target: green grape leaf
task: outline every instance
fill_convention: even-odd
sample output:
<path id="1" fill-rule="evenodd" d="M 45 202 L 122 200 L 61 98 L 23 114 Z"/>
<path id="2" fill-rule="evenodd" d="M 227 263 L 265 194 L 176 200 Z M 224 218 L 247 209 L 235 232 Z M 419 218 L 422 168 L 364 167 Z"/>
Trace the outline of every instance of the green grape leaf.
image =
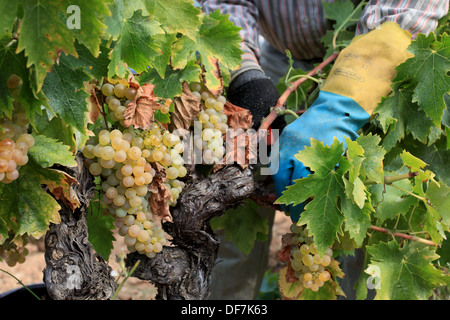
<path id="1" fill-rule="evenodd" d="M 63 119 L 47 114 L 50 113 L 46 111 L 41 115 L 37 115 L 35 121 L 34 131 L 38 134 L 43 135 L 47 137 L 55 139 L 60 142 L 70 147 L 69 151 L 74 152 L 80 148 L 84 143 L 88 136 L 83 135 L 71 125 L 66 124 Z"/>
<path id="2" fill-rule="evenodd" d="M 449 139 L 444 137 L 437 140 L 433 145 L 427 145 L 419 143 L 413 143 L 413 141 L 405 140 L 402 144 L 403 147 L 416 157 L 422 160 L 428 164 L 429 170 L 436 174 L 436 178 L 440 181 L 444 182 L 448 185 L 450 185 L 450 166 L 447 164 L 450 163 L 450 151 L 446 147 L 446 140 Z"/>
<path id="3" fill-rule="evenodd" d="M 74 156 L 69 150 L 70 147 L 59 142 L 55 139 L 47 137 L 43 135 L 33 135 L 35 140 L 33 147 L 28 150 L 29 156 L 33 158 L 37 164 L 44 168 L 50 167 L 56 163 L 65 166 L 69 167 L 73 167 L 77 166 L 77 162 L 75 161 Z"/>
<path id="4" fill-rule="evenodd" d="M 30 80 L 30 71 L 27 67 L 27 60 L 23 53 L 15 53 L 17 47 L 17 43 L 10 43 L 10 37 L 7 37 L 0 40 L 0 115 L 2 112 L 9 118 L 11 119 L 13 107 L 13 95 L 7 87 L 7 81 L 11 74 L 17 74 L 22 80 L 22 84 L 18 95 L 18 99 L 25 109 L 26 114 L 32 125 L 34 124 L 35 113 L 41 114 L 41 105 L 48 106 L 48 101 L 42 92 L 36 93 Z"/>
<path id="5" fill-rule="evenodd" d="M 423 33 L 417 36 L 416 40 L 412 42 L 407 50 L 415 55 L 397 67 L 397 75 L 394 81 L 410 80 L 415 86 L 412 102 L 417 102 L 419 106 L 430 118 L 435 126 L 440 126 L 443 113 L 445 108 L 444 95 L 449 92 L 450 85 L 450 81 L 448 73 L 450 70 L 450 39 L 448 35 L 444 33 L 441 38 L 441 42 L 437 41 L 434 33 L 430 33 L 427 37 Z"/>
<path id="6" fill-rule="evenodd" d="M 386 98 L 382 98 L 382 100 L 378 105 L 374 113 L 378 115 L 378 120 L 383 128 L 383 132 L 388 134 L 383 141 L 383 147 L 388 151 L 392 149 L 395 145 L 406 137 L 410 133 L 416 139 L 423 143 L 427 143 L 427 138 L 430 133 L 433 124 L 422 109 L 414 102 L 412 102 L 414 93 L 411 88 L 405 87 L 398 83 L 392 84 L 393 90 L 392 94 Z"/>
<path id="7" fill-rule="evenodd" d="M 222 85 L 217 59 L 222 63 L 224 67 L 232 70 L 237 68 L 240 64 L 242 51 L 239 46 L 242 40 L 239 34 L 240 28 L 235 26 L 228 18 L 228 15 L 222 15 L 218 9 L 208 15 L 204 15 L 202 24 L 197 35 L 197 50 L 201 56 L 202 62 L 205 68 L 205 78 L 206 86 L 212 91 L 220 90 Z"/>
<path id="8" fill-rule="evenodd" d="M 17 1 L 2 1 L 0 4 L 0 34 L 7 33 L 11 35 L 13 31 L 13 26 L 16 16 L 16 14 L 18 10 L 19 2 Z"/>
<path id="9" fill-rule="evenodd" d="M 83 68 L 83 70 L 93 78 L 100 79 L 107 76 L 108 66 L 110 62 L 109 57 L 109 50 L 104 46 L 100 47 L 101 51 L 97 57 L 94 57 L 88 48 L 83 45 L 76 42 L 75 45 L 78 55 L 78 59 L 70 55 L 65 57 L 68 63 L 74 68 Z"/>
<path id="10" fill-rule="evenodd" d="M 213 218 L 209 221 L 213 230 L 225 229 L 225 239 L 234 243 L 240 251 L 248 255 L 254 246 L 255 241 L 267 238 L 269 227 L 267 219 L 260 215 L 261 207 L 251 200 L 247 200 L 236 209 L 229 209 L 220 217 Z"/>
<path id="11" fill-rule="evenodd" d="M 362 177 L 376 182 L 377 183 L 383 183 L 384 179 L 383 162 L 386 152 L 379 144 L 381 140 L 380 136 L 370 134 L 366 135 L 362 135 L 357 138 L 358 143 L 364 150 L 364 156 L 365 158 L 361 165 L 361 169 L 360 170 Z"/>
<path id="12" fill-rule="evenodd" d="M 171 64 L 174 69 L 181 69 L 185 68 L 189 61 L 195 61 L 196 59 L 195 55 L 196 49 L 196 43 L 192 40 L 186 36 L 181 36 L 173 45 L 172 51 Z"/>
<path id="13" fill-rule="evenodd" d="M 171 68 L 167 68 L 164 78 L 161 78 L 158 72 L 154 69 L 150 69 L 136 78 L 141 85 L 145 83 L 150 83 L 155 85 L 154 92 L 158 97 L 163 98 L 171 98 L 182 95 L 182 83 L 185 81 L 189 83 L 190 82 L 198 81 L 201 73 L 201 70 L 199 65 L 192 61 L 189 61 L 184 69 L 178 70 L 172 70 Z"/>
<path id="14" fill-rule="evenodd" d="M 295 156 L 298 160 L 311 169 L 314 173 L 305 178 L 295 180 L 295 184 L 288 187 L 283 194 L 276 202 L 282 204 L 290 204 L 297 205 L 305 201 L 312 196 L 314 198 L 305 207 L 300 217 L 298 225 L 307 225 L 310 235 L 312 235 L 317 246 L 320 254 L 324 253 L 326 249 L 332 245 L 338 233 L 341 232 L 341 226 L 344 220 L 344 217 L 338 204 L 338 199 L 342 199 L 346 198 L 345 187 L 342 177 L 351 167 L 351 162 L 342 155 L 344 151 L 343 146 L 335 137 L 333 143 L 329 147 L 314 139 L 311 139 L 311 147 L 306 147 Z M 338 169 L 334 168 L 339 165 Z"/>
<path id="15" fill-rule="evenodd" d="M 450 233 L 448 232 L 446 232 L 446 240 L 443 241 L 441 246 L 437 249 L 436 253 L 440 256 L 439 260 L 438 260 L 441 265 L 445 265 L 450 264 Z"/>
<path id="16" fill-rule="evenodd" d="M 302 103 L 307 101 L 308 97 L 308 93 L 312 88 L 314 83 L 311 81 L 306 81 L 300 85 L 297 89 L 290 94 L 286 102 L 286 108 L 296 111 Z M 292 55 L 289 50 L 286 50 L 286 54 L 288 58 L 289 64 L 289 68 L 292 68 L 289 73 L 287 73 L 282 77 L 279 80 L 276 87 L 280 95 L 290 86 L 292 82 L 298 80 L 302 76 L 306 75 L 307 72 L 301 69 L 294 69 Z M 284 117 L 289 116 L 288 114 Z M 290 118 L 286 118 L 287 120 Z M 291 119 L 292 121 L 295 119 Z"/>
<path id="17" fill-rule="evenodd" d="M 172 47 L 173 43 L 177 40 L 176 34 L 164 34 L 160 35 L 158 34 L 154 36 L 155 42 L 162 52 L 162 54 L 155 57 L 153 62 L 153 66 L 156 70 L 160 76 L 160 77 L 164 79 L 165 75 L 166 68 L 170 61 L 172 53 Z"/>
<path id="18" fill-rule="evenodd" d="M 167 27 L 168 31 L 172 33 L 180 33 L 185 35 L 195 41 L 197 32 L 201 22 L 201 12 L 200 8 L 194 6 L 192 1 L 188 0 L 173 0 L 169 1 L 163 0 L 151 0 L 153 1 L 146 0 L 145 5 L 150 15 L 156 19 L 162 24 Z"/>
<path id="19" fill-rule="evenodd" d="M 98 194 L 91 200 L 89 209 L 86 217 L 89 234 L 88 240 L 93 246 L 95 251 L 102 256 L 103 259 L 107 261 L 114 246 L 115 237 L 114 239 L 113 230 L 116 228 L 114 224 L 115 220 L 115 216 L 108 214 L 103 214 L 102 210 L 100 206 Z"/>
<path id="20" fill-rule="evenodd" d="M 353 199 L 359 208 L 363 208 L 365 201 L 367 198 L 366 191 L 366 187 L 362 181 L 359 177 L 361 166 L 365 158 L 364 155 L 364 150 L 361 145 L 359 145 L 357 141 L 353 141 L 346 137 L 347 151 L 348 157 L 353 167 L 349 171 L 349 179 L 343 178 L 344 183 L 346 187 L 346 193 L 348 198 Z"/>
<path id="21" fill-rule="evenodd" d="M 74 127 L 82 133 L 86 133 L 87 111 L 87 106 L 86 99 L 89 95 L 84 89 L 84 82 L 91 79 L 82 69 L 74 69 L 66 55 L 62 54 L 59 60 L 59 65 L 54 65 L 52 72 L 48 73 L 43 86 L 43 91 L 48 99 L 53 112 L 64 120 L 68 124 Z"/>
<path id="22" fill-rule="evenodd" d="M 417 205 L 419 199 L 409 196 L 407 192 L 413 192 L 413 187 L 410 180 L 405 179 L 392 183 L 406 191 L 403 191 L 389 184 L 383 185 L 379 184 L 370 187 L 370 191 L 373 196 L 375 210 L 374 217 L 376 217 L 379 224 L 383 224 L 386 220 L 395 218 L 400 214 L 405 215 L 413 205 Z M 392 172 L 385 172 L 386 176 L 396 175 Z"/>
<path id="23" fill-rule="evenodd" d="M 371 225 L 371 214 L 374 210 L 369 202 L 364 202 L 363 208 L 361 208 L 347 198 L 342 200 L 342 211 L 344 215 L 345 219 L 344 230 L 348 232 L 350 238 L 354 240 L 357 247 L 360 247 L 366 237 L 366 232 L 370 229 Z"/>
<path id="24" fill-rule="evenodd" d="M 77 55 L 74 45 L 74 34 L 64 23 L 60 18 L 60 14 L 63 13 L 60 0 L 50 0 L 43 2 L 38 2 L 31 0 L 24 0 L 23 5 L 24 15 L 20 29 L 19 34 L 17 53 L 23 52 L 27 58 L 27 67 L 34 66 L 34 77 L 33 81 L 36 85 L 36 92 L 40 91 L 47 73 L 51 71 L 62 50 L 67 54 Z"/>
<path id="25" fill-rule="evenodd" d="M 111 14 L 103 0 L 64 0 L 63 5 L 65 16 L 66 14 L 67 24 L 74 18 L 79 18 L 80 23 L 79 28 L 76 27 L 71 29 L 78 41 L 86 47 L 90 51 L 93 56 L 97 57 L 100 53 L 100 46 L 102 38 L 101 37 L 104 33 L 106 26 L 103 22 L 104 17 Z M 68 11 L 72 5 L 78 6 L 77 11 Z M 79 17 L 77 15 L 79 12 Z"/>
<path id="26" fill-rule="evenodd" d="M 128 66 L 138 73 L 145 71 L 148 67 L 152 65 L 155 58 L 162 53 L 155 41 L 154 35 L 159 34 L 165 34 L 157 21 L 151 19 L 147 16 L 143 16 L 141 10 L 135 12 L 132 16 L 124 21 L 120 33 L 121 34 L 110 54 L 111 61 L 109 68 L 108 77 L 112 78 L 116 75 L 124 79 L 127 70 L 123 66 L 122 62 L 126 63 Z"/>
<path id="27" fill-rule="evenodd" d="M 377 292 L 375 299 L 380 300 L 427 300 L 431 295 L 434 288 L 444 285 L 450 285 L 450 275 L 445 275 L 434 267 L 432 262 L 439 257 L 433 249 L 415 242 L 405 242 L 401 247 L 396 241 L 391 241 L 387 243 L 381 242 L 375 245 L 367 246 L 367 250 L 370 256 L 371 262 L 369 267 L 375 268 L 379 270 L 380 283 L 379 284 L 380 288 Z"/>
<path id="28" fill-rule="evenodd" d="M 354 10 L 354 6 L 351 0 L 346 0 L 344 1 L 336 1 L 331 3 L 325 2 L 327 1 L 322 1 L 322 5 L 325 12 L 326 19 L 337 21 L 334 25 L 335 29 L 340 26 L 343 25 L 343 30 L 356 22 L 351 20 L 344 23 L 350 15 L 351 16 Z M 359 17 L 361 13 L 362 9 L 358 9 L 354 14 L 355 17 Z"/>
<path id="29" fill-rule="evenodd" d="M 427 198 L 430 202 L 430 206 L 439 213 L 439 215 L 442 219 L 443 223 L 450 227 L 450 187 L 442 182 L 438 184 L 434 182 L 430 182 L 427 190 L 425 193 Z"/>
<path id="30" fill-rule="evenodd" d="M 61 207 L 51 195 L 43 190 L 41 186 L 46 180 L 53 181 L 59 184 L 59 180 L 65 179 L 64 174 L 48 169 L 43 169 L 31 159 L 28 163 L 20 168 L 18 178 L 9 184 L 0 184 L 0 199 L 2 199 L 2 204 L 0 207 L 0 219 L 8 229 L 13 231 L 17 235 L 22 235 L 26 233 L 36 238 L 40 238 L 48 229 L 50 222 L 56 223 L 60 222 L 59 211 Z M 5 240 L 4 234 L 0 234 L 0 244 Z"/>

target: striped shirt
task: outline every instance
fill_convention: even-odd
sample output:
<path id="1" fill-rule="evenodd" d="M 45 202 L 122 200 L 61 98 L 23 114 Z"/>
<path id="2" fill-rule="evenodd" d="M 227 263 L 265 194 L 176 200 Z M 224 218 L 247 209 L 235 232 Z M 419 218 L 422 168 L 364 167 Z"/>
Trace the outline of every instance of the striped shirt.
<path id="1" fill-rule="evenodd" d="M 324 57 L 325 49 L 320 39 L 327 31 L 327 20 L 320 0 L 200 0 L 203 11 L 207 13 L 220 9 L 223 14 L 230 14 L 229 19 L 236 25 L 242 28 L 241 33 L 242 38 L 243 60 L 239 70 L 232 72 L 232 79 L 244 71 L 251 69 L 261 69 L 259 65 L 260 51 L 259 39 L 260 35 L 272 46 L 282 52 L 288 49 L 294 58 L 300 60 L 310 60 Z M 436 28 L 439 19 L 447 14 L 449 7 L 449 0 L 369 0 L 357 22 L 356 35 L 363 34 L 379 26 L 382 22 L 393 21 L 397 23 L 405 30 L 409 31 L 414 37 L 419 33 L 427 34 Z M 324 0 L 329 3 L 335 0 Z"/>

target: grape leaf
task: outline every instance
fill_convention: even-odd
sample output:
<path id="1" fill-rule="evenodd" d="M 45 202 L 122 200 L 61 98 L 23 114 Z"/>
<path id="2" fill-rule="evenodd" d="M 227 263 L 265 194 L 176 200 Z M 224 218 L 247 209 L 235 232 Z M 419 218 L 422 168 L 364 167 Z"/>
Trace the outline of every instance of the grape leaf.
<path id="1" fill-rule="evenodd" d="M 100 47 L 101 51 L 97 57 L 94 57 L 87 47 L 77 42 L 75 44 L 76 51 L 77 49 L 78 59 L 71 55 L 65 57 L 68 63 L 74 68 L 83 68 L 83 70 L 93 78 L 100 79 L 107 76 L 108 66 L 110 62 L 109 57 L 109 50 L 104 46 Z"/>
<path id="2" fill-rule="evenodd" d="M 17 1 L 2 1 L 0 4 L 0 32 L 1 34 L 6 33 L 11 34 L 13 30 L 13 26 L 18 8 L 19 2 Z"/>
<path id="3" fill-rule="evenodd" d="M 349 178 L 347 183 L 347 179 L 343 178 L 343 180 L 346 186 L 346 193 L 348 198 L 353 199 L 356 204 L 361 208 L 363 207 L 366 199 L 367 199 L 366 192 L 366 188 L 364 184 L 359 177 L 362 164 L 365 158 L 364 155 L 364 149 L 359 145 L 357 141 L 353 141 L 349 138 L 345 138 L 347 146 L 347 151 L 348 157 L 352 164 L 352 167 L 349 171 Z"/>
<path id="4" fill-rule="evenodd" d="M 351 0 L 344 1 L 336 1 L 331 3 L 325 2 L 327 1 L 322 1 L 322 5 L 325 12 L 325 15 L 327 19 L 335 21 L 334 28 L 336 28 L 342 25 L 344 29 L 355 23 L 355 22 L 351 20 L 346 22 L 345 26 L 344 24 L 345 20 L 351 15 L 354 9 L 354 6 Z M 354 17 L 359 17 L 362 9 L 361 9 L 354 13 Z"/>
<path id="5" fill-rule="evenodd" d="M 379 184 L 370 187 L 370 191 L 373 196 L 375 210 L 374 217 L 376 217 L 379 224 L 381 224 L 388 219 L 394 219 L 397 215 L 401 214 L 405 215 L 409 210 L 410 208 L 418 203 L 418 199 L 412 196 L 408 196 L 408 192 L 413 192 L 411 181 L 406 179 L 392 183 L 395 185 L 400 187 L 406 191 L 403 191 L 388 184 L 384 185 Z M 396 175 L 392 172 L 385 172 L 386 176 Z"/>
<path id="6" fill-rule="evenodd" d="M 172 116 L 173 129 L 184 129 L 189 130 L 193 120 L 198 113 L 202 108 L 201 102 L 200 98 L 199 98 L 192 93 L 187 82 L 183 82 L 183 91 L 181 96 L 174 99 L 175 106 L 175 110 Z"/>
<path id="7" fill-rule="evenodd" d="M 62 54 L 60 57 L 59 64 L 54 66 L 52 72 L 48 73 L 42 89 L 49 101 L 50 106 L 54 113 L 63 119 L 66 123 L 71 125 L 82 133 L 86 133 L 87 114 L 86 99 L 89 95 L 84 89 L 84 82 L 91 79 L 82 69 L 74 69 L 66 55 Z"/>
<path id="8" fill-rule="evenodd" d="M 382 100 L 378 105 L 374 113 L 378 115 L 378 120 L 383 128 L 383 132 L 388 134 L 383 141 L 383 147 L 389 152 L 395 145 L 406 137 L 410 133 L 416 139 L 423 143 L 427 143 L 427 138 L 431 131 L 432 123 L 423 110 L 419 109 L 417 103 L 412 102 L 414 93 L 412 89 L 399 83 L 392 84 L 393 92 L 386 98 L 382 98 Z"/>
<path id="9" fill-rule="evenodd" d="M 279 278 L 278 283 L 280 291 L 282 295 L 283 299 L 293 299 L 291 300 L 298 299 L 298 298 L 302 292 L 303 288 L 304 288 L 301 282 L 297 281 L 293 282 L 287 281 L 287 277 L 288 271 L 289 266 L 284 266 L 279 272 Z"/>
<path id="10" fill-rule="evenodd" d="M 126 70 L 121 62 L 125 63 L 137 73 L 141 73 L 151 66 L 156 56 L 162 53 L 158 47 L 153 36 L 157 34 L 165 34 L 157 21 L 151 19 L 147 16 L 143 16 L 141 10 L 134 12 L 133 16 L 125 20 L 120 31 L 120 36 L 110 54 L 110 61 L 108 77 L 113 78 L 115 74 L 124 79 Z"/>
<path id="11" fill-rule="evenodd" d="M 181 69 L 185 68 L 189 61 L 195 61 L 196 59 L 195 55 L 196 49 L 196 43 L 189 38 L 185 36 L 181 36 L 173 45 L 172 51 L 171 64 L 174 69 Z"/>
<path id="12" fill-rule="evenodd" d="M 160 77 L 164 79 L 166 69 L 170 61 L 172 53 L 172 45 L 177 39 L 176 34 L 158 34 L 154 36 L 156 45 L 158 46 L 161 51 L 160 55 L 155 56 L 153 63 L 153 66 L 156 70 L 160 76 Z"/>
<path id="13" fill-rule="evenodd" d="M 332 245 L 338 233 L 341 232 L 341 227 L 344 217 L 338 204 L 338 199 L 342 199 L 346 198 L 345 187 L 342 177 L 351 167 L 349 160 L 342 156 L 344 151 L 343 146 L 335 137 L 333 143 L 329 147 L 314 139 L 311 139 L 311 147 L 306 147 L 295 156 L 298 160 L 311 169 L 314 173 L 305 178 L 295 180 L 295 184 L 288 187 L 283 194 L 276 202 L 282 204 L 290 204 L 297 205 L 305 201 L 312 196 L 314 198 L 305 207 L 300 217 L 298 225 L 307 225 L 309 232 L 313 237 L 320 254 L 324 253 L 326 249 Z M 335 170 L 336 165 L 340 166 Z"/>
<path id="14" fill-rule="evenodd" d="M 114 245 L 115 237 L 114 239 L 113 231 L 115 228 L 114 222 L 116 218 L 112 215 L 103 213 L 100 206 L 98 194 L 91 200 L 89 209 L 88 213 L 86 217 L 89 237 L 87 238 L 92 245 L 97 253 L 101 255 L 104 260 L 108 260 Z"/>
<path id="15" fill-rule="evenodd" d="M 27 67 L 34 66 L 34 82 L 38 93 L 41 89 L 47 72 L 51 71 L 53 65 L 59 57 L 62 50 L 67 54 L 77 55 L 74 45 L 74 34 L 63 22 L 60 18 L 61 9 L 61 4 L 59 0 L 50 0 L 43 2 L 38 2 L 31 0 L 23 0 L 23 7 L 24 14 L 19 32 L 17 54 L 23 51 L 27 59 Z"/>
<path id="16" fill-rule="evenodd" d="M 193 2 L 189 0 L 173 0 L 169 1 L 163 0 L 146 0 L 145 5 L 150 15 L 156 19 L 162 24 L 167 27 L 168 31 L 172 33 L 180 33 L 185 35 L 195 41 L 198 28 L 201 23 L 200 14 L 201 16 L 201 10 L 193 5 Z"/>
<path id="17" fill-rule="evenodd" d="M 432 262 L 439 257 L 434 250 L 422 244 L 411 242 L 405 242 L 402 247 L 395 241 L 391 241 L 387 243 L 381 242 L 375 245 L 367 246 L 367 250 L 370 255 L 371 262 L 370 266 L 380 269 L 380 288 L 377 292 L 375 299 L 380 300 L 427 300 L 431 295 L 434 288 L 444 285 L 450 285 L 450 275 L 444 275 L 433 266 Z"/>
<path id="18" fill-rule="evenodd" d="M 344 215 L 345 219 L 344 230 L 348 232 L 350 239 L 354 240 L 357 247 L 360 247 L 365 239 L 367 230 L 369 230 L 371 226 L 371 214 L 374 210 L 369 201 L 364 202 L 363 208 L 361 208 L 347 198 L 342 200 L 342 211 Z"/>
<path id="19" fill-rule="evenodd" d="M 159 108 L 158 97 L 155 95 L 154 90 L 155 86 L 151 84 L 146 84 L 139 87 L 136 94 L 135 99 L 128 104 L 124 113 L 124 125 L 127 127 L 133 124 L 135 128 L 150 129 L 152 124 L 154 120 L 154 116 L 155 110 Z"/>
<path id="20" fill-rule="evenodd" d="M 80 28 L 71 29 L 78 41 L 86 47 L 90 51 L 93 56 L 97 57 L 100 53 L 100 45 L 104 31 L 106 27 L 102 20 L 111 14 L 103 0 L 64 0 L 62 7 L 67 19 L 74 13 L 66 12 L 66 8 L 72 5 L 78 6 L 80 14 Z"/>
<path id="21" fill-rule="evenodd" d="M 156 172 L 154 177 L 153 182 L 149 187 L 149 191 L 151 192 L 149 203 L 153 213 L 160 217 L 163 220 L 173 222 L 169 207 L 169 203 L 173 203 L 173 197 L 171 193 L 169 188 L 165 182 L 167 181 L 167 177 L 165 168 L 156 161 L 153 165 Z"/>
<path id="22" fill-rule="evenodd" d="M 36 93 L 30 80 L 30 71 L 27 67 L 27 60 L 23 53 L 15 53 L 18 44 L 10 43 L 10 37 L 7 37 L 0 40 L 0 115 L 2 111 L 7 116 L 11 119 L 13 107 L 13 98 L 7 86 L 7 81 L 11 74 L 17 74 L 22 80 L 22 85 L 18 97 L 19 102 L 24 106 L 26 114 L 32 125 L 34 125 L 35 113 L 41 114 L 41 105 L 48 106 L 48 101 L 42 92 Z"/>
<path id="23" fill-rule="evenodd" d="M 144 5 L 141 0 L 115 0 L 108 3 L 107 4 L 109 10 L 111 15 L 105 17 L 104 22 L 107 27 L 105 31 L 108 37 L 116 41 L 120 36 L 127 20 L 132 17 L 135 12 L 141 10 L 143 16 L 148 16 L 148 13 Z"/>
<path id="24" fill-rule="evenodd" d="M 365 158 L 361 165 L 361 174 L 364 178 L 380 183 L 384 183 L 383 161 L 386 151 L 379 145 L 381 138 L 377 135 L 373 135 L 370 133 L 367 135 L 362 135 L 357 138 L 358 144 L 362 146 L 364 150 L 364 156 Z"/>
<path id="25" fill-rule="evenodd" d="M 236 209 L 229 209 L 220 217 L 213 218 L 209 221 L 213 230 L 225 229 L 225 238 L 226 240 L 234 243 L 240 251 L 248 255 L 252 249 L 256 240 L 261 239 L 262 234 L 266 239 L 269 229 L 268 221 L 260 215 L 262 208 L 251 200 L 247 200 Z"/>
<path id="26" fill-rule="evenodd" d="M 20 174 L 18 178 L 9 184 L 0 184 L 0 198 L 2 201 L 0 208 L 0 219 L 5 226 L 17 235 L 29 234 L 36 238 L 40 238 L 48 229 L 50 222 L 56 223 L 60 222 L 59 211 L 61 207 L 51 195 L 43 190 L 41 186 L 44 180 L 49 178 L 50 169 L 43 169 L 31 159 L 28 163 L 19 170 Z M 53 176 L 54 179 L 60 179 L 65 178 L 57 172 Z M 5 234 L 0 234 L 0 244 L 5 240 Z"/>
<path id="27" fill-rule="evenodd" d="M 445 184 L 446 183 L 440 182 L 439 186 L 436 182 L 430 182 L 427 190 L 425 194 L 427 198 L 430 202 L 427 206 L 428 210 L 436 211 L 436 214 L 432 214 L 438 217 L 438 219 L 445 223 L 447 227 L 450 227 L 450 187 Z"/>
<path id="28" fill-rule="evenodd" d="M 179 70 L 172 70 L 171 68 L 167 68 L 164 78 L 162 78 L 155 69 L 149 69 L 141 74 L 137 79 L 141 84 L 146 83 L 151 83 L 155 85 L 154 91 L 157 96 L 161 98 L 171 98 L 182 95 L 182 85 L 183 81 L 190 82 L 198 81 L 201 71 L 199 65 L 190 60 L 183 69 Z"/>
<path id="29" fill-rule="evenodd" d="M 71 167 L 77 166 L 77 162 L 75 161 L 74 156 L 69 150 L 70 147 L 59 142 L 55 139 L 47 137 L 43 135 L 33 135 L 35 140 L 33 147 L 28 150 L 29 157 L 33 157 L 37 164 L 44 168 L 50 167 L 56 163 L 64 166 Z"/>
<path id="30" fill-rule="evenodd" d="M 445 108 L 444 95 L 449 92 L 450 82 L 448 73 L 450 70 L 450 39 L 448 35 L 444 33 L 441 38 L 441 42 L 437 41 L 434 33 L 430 33 L 427 37 L 423 33 L 417 36 L 416 40 L 412 42 L 407 50 L 415 55 L 397 67 L 397 75 L 393 81 L 402 81 L 409 80 L 415 85 L 413 97 L 413 102 L 417 102 L 419 106 L 430 118 L 435 126 L 440 126 L 443 113 Z"/>
<path id="31" fill-rule="evenodd" d="M 54 117 L 53 115 L 49 115 L 46 110 L 42 115 L 36 115 L 34 130 L 38 134 L 43 135 L 57 140 L 70 147 L 70 151 L 73 152 L 80 149 L 84 144 L 89 136 L 83 135 L 71 125 L 67 125 L 64 120 L 59 117 Z"/>
<path id="32" fill-rule="evenodd" d="M 202 62 L 205 68 L 205 81 L 206 85 L 210 91 L 214 92 L 218 90 L 222 87 L 222 79 L 218 68 L 217 59 L 225 67 L 232 70 L 238 67 L 241 61 L 242 50 L 240 48 L 240 44 L 242 40 L 239 34 L 240 28 L 236 27 L 228 18 L 228 15 L 222 15 L 218 9 L 208 15 L 203 15 L 203 22 L 199 30 L 197 37 L 197 50 L 201 56 Z"/>
<path id="33" fill-rule="evenodd" d="M 286 102 L 286 108 L 293 110 L 298 110 L 300 105 L 307 100 L 307 93 L 312 89 L 314 82 L 310 81 L 306 81 L 300 85 L 297 89 L 290 94 Z M 290 72 L 280 78 L 276 86 L 277 89 L 280 95 L 290 86 L 293 81 L 297 80 L 299 76 L 306 75 L 307 72 L 301 69 L 296 69 L 293 67 L 294 61 L 292 58 L 292 55 L 289 50 L 286 50 L 286 54 L 288 58 L 289 64 L 289 68 L 292 68 Z"/>

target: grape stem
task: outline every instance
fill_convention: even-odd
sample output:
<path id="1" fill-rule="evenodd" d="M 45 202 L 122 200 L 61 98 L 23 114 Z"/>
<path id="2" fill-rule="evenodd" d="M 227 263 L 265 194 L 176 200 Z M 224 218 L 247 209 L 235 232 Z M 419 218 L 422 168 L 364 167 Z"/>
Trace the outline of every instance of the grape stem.
<path id="1" fill-rule="evenodd" d="M 409 240 L 425 244 L 433 246 L 438 246 L 432 241 L 428 240 L 418 237 L 402 233 L 394 232 L 388 229 L 372 225 L 370 228 L 372 230 L 388 234 L 394 236 L 403 238 Z"/>
<path id="2" fill-rule="evenodd" d="M 296 90 L 300 85 L 311 77 L 315 76 L 320 71 L 335 60 L 339 54 L 339 52 L 335 52 L 317 66 L 303 77 L 302 77 L 291 84 L 283 93 L 280 97 L 270 113 L 269 114 L 260 125 L 259 129 L 263 129 L 267 130 L 280 113 L 281 115 L 285 109 L 284 106 L 290 94 Z"/>
<path id="3" fill-rule="evenodd" d="M 138 259 L 130 271 L 127 273 L 125 278 L 124 278 L 115 292 L 111 300 L 116 300 L 119 292 L 123 286 L 124 284 L 134 272 L 140 263 L 140 259 L 139 261 Z"/>

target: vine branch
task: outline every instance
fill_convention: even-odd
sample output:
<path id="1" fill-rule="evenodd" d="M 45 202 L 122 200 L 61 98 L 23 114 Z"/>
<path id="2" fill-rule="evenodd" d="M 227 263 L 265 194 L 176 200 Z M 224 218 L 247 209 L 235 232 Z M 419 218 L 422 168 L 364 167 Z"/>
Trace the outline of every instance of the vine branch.
<path id="1" fill-rule="evenodd" d="M 427 240 L 419 237 L 413 236 L 407 234 L 396 232 L 392 232 L 391 230 L 384 228 L 372 225 L 370 228 L 372 230 L 392 235 L 393 236 L 400 237 L 409 240 L 429 245 L 433 246 L 437 246 L 433 241 Z"/>
<path id="2" fill-rule="evenodd" d="M 302 77 L 291 84 L 283 93 L 278 100 L 274 108 L 264 120 L 261 124 L 259 129 L 263 129 L 267 130 L 280 113 L 285 110 L 284 106 L 290 94 L 296 90 L 299 86 L 311 77 L 315 76 L 320 71 L 335 60 L 339 54 L 339 52 L 335 52 L 317 66 L 303 77 Z"/>

